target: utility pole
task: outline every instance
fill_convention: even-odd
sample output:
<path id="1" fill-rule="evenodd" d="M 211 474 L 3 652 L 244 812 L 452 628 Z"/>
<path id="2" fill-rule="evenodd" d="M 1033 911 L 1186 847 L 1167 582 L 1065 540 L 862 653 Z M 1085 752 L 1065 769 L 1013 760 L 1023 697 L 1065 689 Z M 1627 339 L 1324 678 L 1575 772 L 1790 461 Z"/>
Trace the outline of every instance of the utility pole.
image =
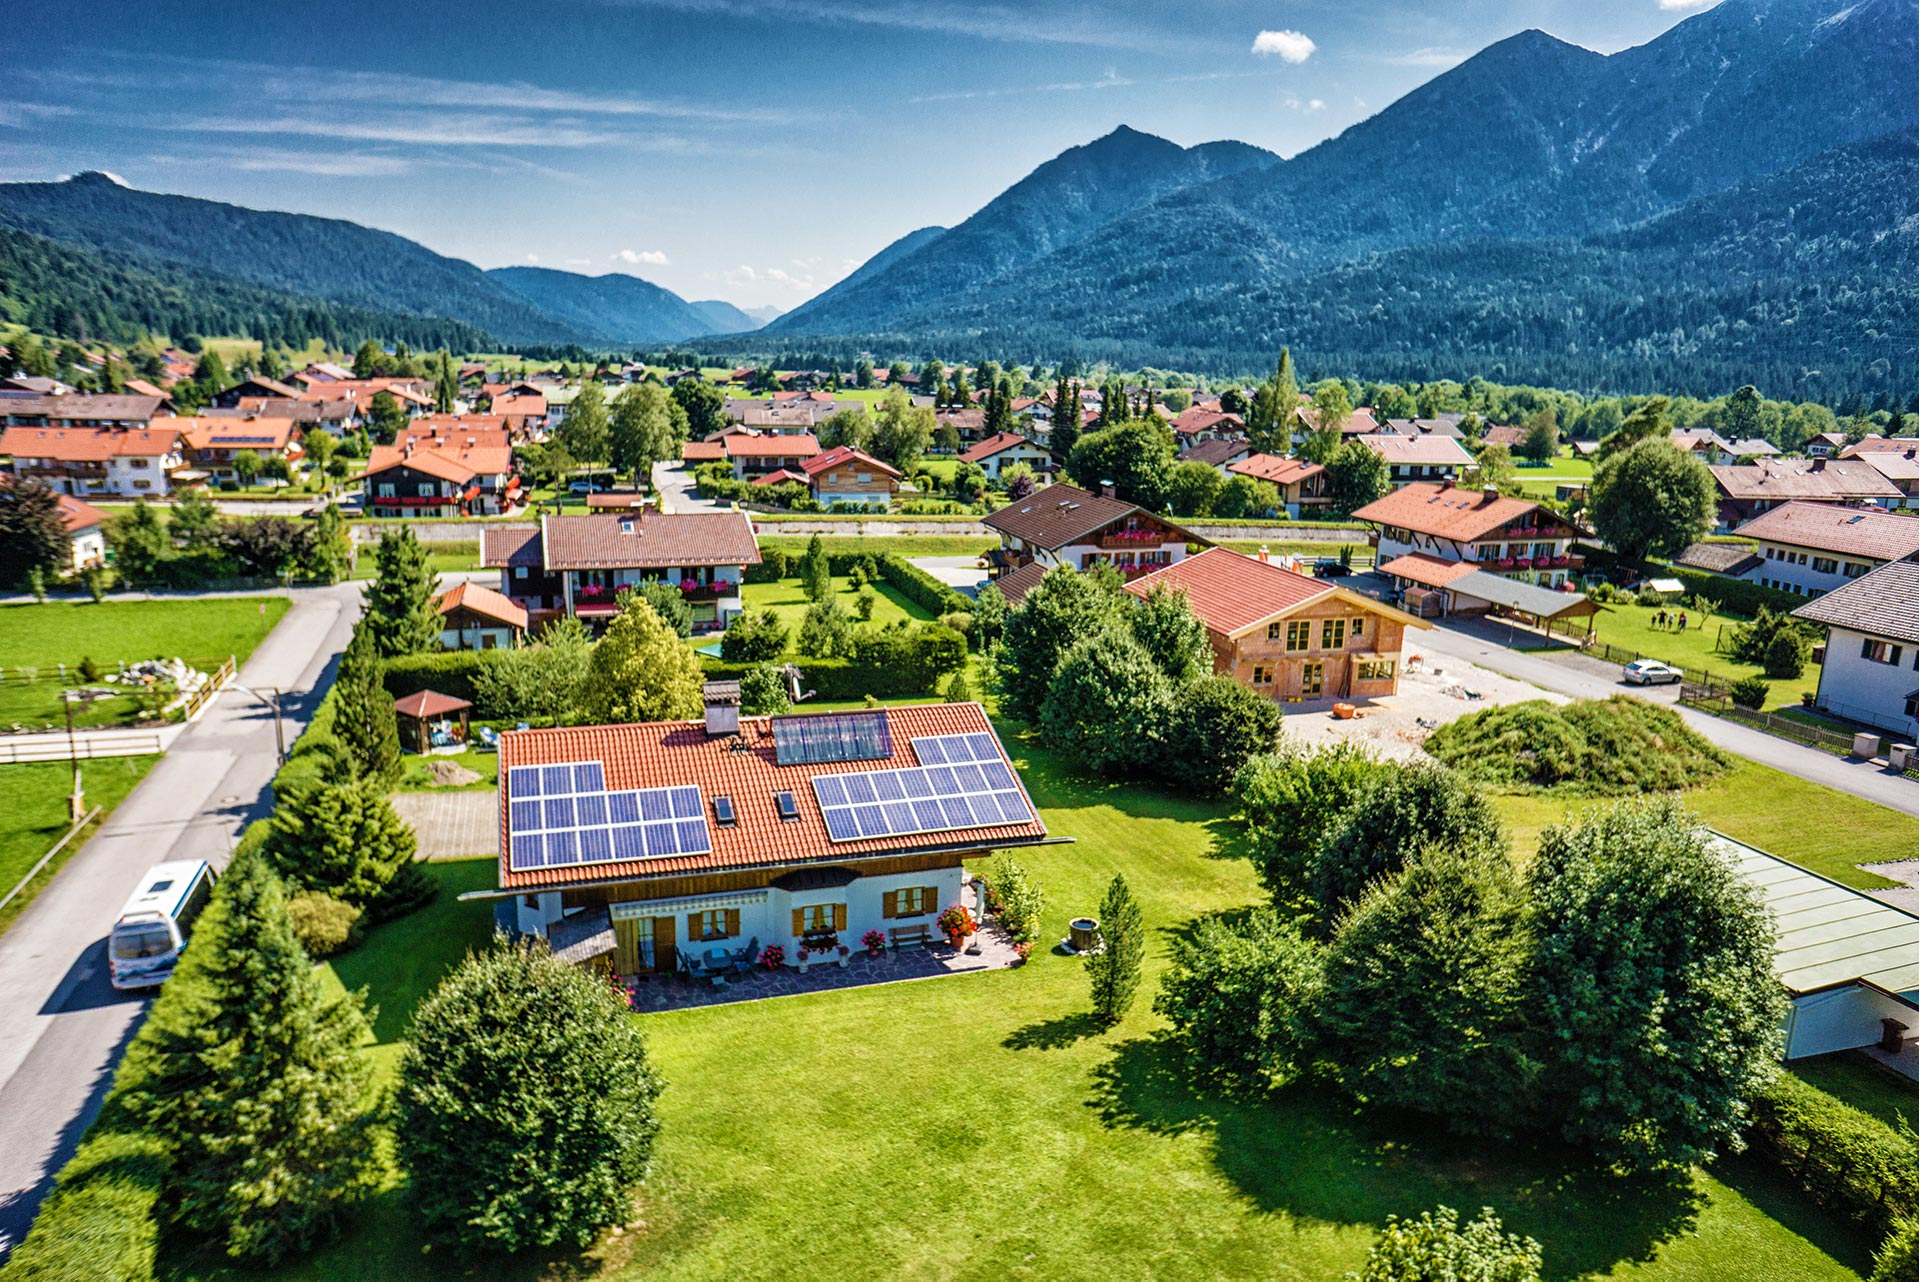
<path id="1" fill-rule="evenodd" d="M 70 809 L 70 826 L 77 825 L 85 813 L 83 784 L 77 749 L 73 710 L 74 691 L 62 688 L 62 702 L 65 716 L 73 784 L 72 791 L 68 798 Z"/>

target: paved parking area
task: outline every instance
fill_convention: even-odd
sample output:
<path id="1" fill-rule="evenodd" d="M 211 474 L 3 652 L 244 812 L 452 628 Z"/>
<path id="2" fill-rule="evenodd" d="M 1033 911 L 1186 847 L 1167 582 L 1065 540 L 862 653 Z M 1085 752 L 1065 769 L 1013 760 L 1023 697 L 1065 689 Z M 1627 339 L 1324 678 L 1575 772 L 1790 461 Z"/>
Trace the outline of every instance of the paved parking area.
<path id="1" fill-rule="evenodd" d="M 417 858 L 428 859 L 472 857 L 478 855 L 497 855 L 499 848 L 499 825 L 497 795 L 491 790 L 399 793 L 391 799 L 397 813 L 414 829 L 418 842 Z"/>
<path id="2" fill-rule="evenodd" d="M 978 556 L 958 555 L 930 556 L 909 557 L 910 563 L 924 570 L 943 583 L 968 597 L 973 597 L 988 580 L 987 572 Z"/>

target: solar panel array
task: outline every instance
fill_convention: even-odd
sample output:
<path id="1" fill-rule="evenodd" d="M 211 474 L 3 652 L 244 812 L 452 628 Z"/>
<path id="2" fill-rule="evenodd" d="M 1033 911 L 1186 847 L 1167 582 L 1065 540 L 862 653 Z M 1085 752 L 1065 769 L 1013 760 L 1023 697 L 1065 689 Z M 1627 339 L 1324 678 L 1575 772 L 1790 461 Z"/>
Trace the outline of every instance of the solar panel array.
<path id="1" fill-rule="evenodd" d="M 893 755 L 890 730 L 885 712 L 855 712 L 850 713 L 776 717 L 772 723 L 775 741 L 776 763 L 781 766 L 887 759 Z"/>
<path id="2" fill-rule="evenodd" d="M 508 777 L 508 824 L 511 866 L 515 871 L 710 853 L 712 847 L 699 789 L 691 786 L 617 791 L 606 790 L 602 763 L 595 761 L 509 768 Z"/>
<path id="3" fill-rule="evenodd" d="M 831 839 L 836 842 L 984 827 L 1023 825 L 1033 821 L 1033 813 L 1019 783 L 1001 756 L 991 734 L 971 734 L 914 739 L 913 746 L 922 766 L 816 776 L 812 782 Z"/>

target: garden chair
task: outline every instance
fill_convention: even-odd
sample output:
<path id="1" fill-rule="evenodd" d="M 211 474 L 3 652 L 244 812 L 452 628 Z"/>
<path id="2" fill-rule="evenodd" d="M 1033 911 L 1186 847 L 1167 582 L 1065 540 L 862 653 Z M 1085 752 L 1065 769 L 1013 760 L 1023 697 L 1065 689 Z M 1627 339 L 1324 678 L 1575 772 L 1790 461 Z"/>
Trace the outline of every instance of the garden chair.
<path id="1" fill-rule="evenodd" d="M 499 736 L 494 730 L 486 726 L 479 726 L 475 732 L 478 743 L 476 751 L 484 751 L 497 752 L 499 748 Z"/>

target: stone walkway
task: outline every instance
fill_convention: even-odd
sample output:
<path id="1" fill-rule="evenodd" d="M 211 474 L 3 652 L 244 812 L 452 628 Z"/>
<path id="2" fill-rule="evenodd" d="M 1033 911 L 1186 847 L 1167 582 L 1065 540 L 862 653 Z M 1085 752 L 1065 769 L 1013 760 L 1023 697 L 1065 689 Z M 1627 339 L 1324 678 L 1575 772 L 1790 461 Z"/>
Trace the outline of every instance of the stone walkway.
<path id="1" fill-rule="evenodd" d="M 496 793 L 491 790 L 395 793 L 391 800 L 395 810 L 414 829 L 418 842 L 417 859 L 456 858 L 499 854 L 499 821 Z"/>
<path id="2" fill-rule="evenodd" d="M 648 1013 L 751 1001 L 1000 969 L 1019 962 L 1011 941 L 995 920 L 990 920 L 975 938 L 981 949 L 979 956 L 959 952 L 943 942 L 891 951 L 872 957 L 855 946 L 846 966 L 813 966 L 805 976 L 790 966 L 771 971 L 759 968 L 716 987 L 708 981 L 675 976 L 651 975 L 636 978 L 629 992 L 633 1010 Z"/>

